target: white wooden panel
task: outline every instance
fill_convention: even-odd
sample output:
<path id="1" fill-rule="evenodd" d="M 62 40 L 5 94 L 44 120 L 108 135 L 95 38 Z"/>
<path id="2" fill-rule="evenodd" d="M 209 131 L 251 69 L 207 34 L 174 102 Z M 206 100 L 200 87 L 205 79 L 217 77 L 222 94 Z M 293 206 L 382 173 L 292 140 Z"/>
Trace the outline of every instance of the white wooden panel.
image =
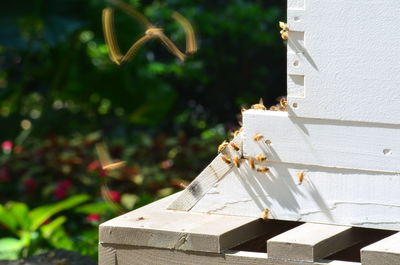
<path id="1" fill-rule="evenodd" d="M 246 156 L 254 156 L 261 153 L 265 153 L 268 159 L 272 161 L 310 165 L 388 172 L 400 173 L 400 125 L 384 125 L 354 122 L 345 122 L 330 120 L 307 119 L 294 117 L 288 117 L 286 112 L 261 111 L 257 110 L 249 110 L 244 112 L 244 128 L 243 145 Z M 264 141 L 255 142 L 252 138 L 257 133 L 264 135 Z M 269 145 L 264 143 L 267 139 L 273 142 Z"/>
<path id="2" fill-rule="evenodd" d="M 270 258 L 309 261 L 316 261 L 329 256 L 355 244 L 361 241 L 361 234 L 356 232 L 354 228 L 346 226 L 316 224 L 306 223 L 274 237 L 268 240 L 267 243 L 268 254 Z"/>
<path id="3" fill-rule="evenodd" d="M 232 215 L 261 217 L 262 211 L 267 207 L 270 211 L 270 219 L 276 219 L 356 226 L 394 230 L 400 230 L 400 178 L 398 174 L 350 170 L 303 165 L 297 165 L 275 162 L 267 162 L 263 164 L 270 168 L 270 172 L 266 174 L 256 172 L 248 167 L 248 163 L 242 163 L 239 169 L 235 168 L 211 189 L 204 196 L 191 210 L 195 212 L 205 212 Z M 296 175 L 300 172 L 305 172 L 304 180 L 300 185 Z"/>
<path id="4" fill-rule="evenodd" d="M 396 265 L 400 264 L 400 232 L 381 240 L 362 249 L 361 250 L 361 260 L 363 265 L 377 265 L 375 264 L 384 265 Z"/>
<path id="5" fill-rule="evenodd" d="M 243 146 L 242 145 L 242 133 L 240 133 L 231 141 L 234 143 L 240 148 L 237 151 L 230 145 L 225 148 L 222 153 L 218 154 L 214 160 L 200 173 L 180 195 L 177 199 L 172 202 L 168 207 L 168 209 L 175 210 L 180 210 L 187 211 L 191 209 L 204 195 L 211 187 L 225 176 L 233 166 L 233 163 L 228 164 L 222 160 L 221 155 L 225 155 L 227 157 L 231 159 L 236 156 L 242 157 Z"/>
<path id="6" fill-rule="evenodd" d="M 341 0 L 337 1 L 327 0 L 288 0 L 288 23 L 290 31 L 295 31 L 295 34 L 289 34 L 288 46 L 304 46 L 296 51 L 288 47 L 288 74 L 305 75 L 305 98 L 294 97 L 288 92 L 289 112 L 292 116 L 396 124 L 400 124 L 400 69 L 400 54 L 399 50 L 400 36 L 399 26 L 400 0 Z M 299 44 L 294 37 L 297 31 L 304 32 L 304 42 Z M 292 90 L 292 84 L 288 82 L 288 91 Z M 292 64 L 297 60 L 297 65 Z M 297 107 L 292 106 L 297 103 Z"/>

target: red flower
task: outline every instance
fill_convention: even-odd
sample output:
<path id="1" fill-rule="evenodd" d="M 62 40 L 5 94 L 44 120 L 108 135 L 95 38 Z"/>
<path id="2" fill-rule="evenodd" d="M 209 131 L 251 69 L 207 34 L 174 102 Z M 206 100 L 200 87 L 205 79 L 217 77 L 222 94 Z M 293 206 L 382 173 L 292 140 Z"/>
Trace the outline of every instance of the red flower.
<path id="1" fill-rule="evenodd" d="M 28 178 L 23 180 L 24 189 L 29 193 L 33 193 L 36 189 L 37 185 L 37 181 L 31 178 Z"/>
<path id="2" fill-rule="evenodd" d="M 121 201 L 121 194 L 119 192 L 114 190 L 110 190 L 109 193 L 110 199 L 114 202 L 116 203 L 120 203 Z"/>
<path id="3" fill-rule="evenodd" d="M 100 221 L 100 215 L 96 214 L 90 214 L 86 216 L 86 220 L 91 223 L 98 222 Z"/>
<path id="4" fill-rule="evenodd" d="M 7 168 L 4 168 L 0 169 L 0 182 L 6 182 L 10 180 L 10 174 L 8 169 Z"/>
<path id="5" fill-rule="evenodd" d="M 161 168 L 165 169 L 169 169 L 171 166 L 172 168 L 173 162 L 172 160 L 165 160 L 161 162 Z"/>
<path id="6" fill-rule="evenodd" d="M 101 165 L 99 161 L 97 160 L 96 160 L 92 162 L 87 166 L 86 170 L 89 172 L 92 172 L 96 170 L 101 168 Z"/>
<path id="7" fill-rule="evenodd" d="M 7 140 L 3 142 L 1 146 L 3 150 L 3 151 L 8 153 L 11 152 L 13 145 L 12 141 L 8 140 Z"/>
<path id="8" fill-rule="evenodd" d="M 55 198 L 59 200 L 64 199 L 68 194 L 69 189 L 73 186 L 72 185 L 71 181 L 67 180 L 63 180 L 58 182 L 56 187 L 53 193 Z"/>

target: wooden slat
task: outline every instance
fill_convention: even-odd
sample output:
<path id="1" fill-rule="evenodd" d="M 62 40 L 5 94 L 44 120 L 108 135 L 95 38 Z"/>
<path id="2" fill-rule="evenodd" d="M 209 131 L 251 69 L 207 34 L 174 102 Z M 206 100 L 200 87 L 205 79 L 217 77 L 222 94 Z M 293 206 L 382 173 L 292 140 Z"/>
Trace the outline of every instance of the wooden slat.
<path id="1" fill-rule="evenodd" d="M 240 147 L 240 151 L 236 151 L 229 145 L 222 153 L 217 155 L 215 159 L 201 172 L 181 194 L 181 195 L 168 206 L 168 209 L 174 210 L 189 211 L 207 192 L 229 172 L 233 165 L 232 163 L 228 164 L 224 162 L 221 158 L 222 154 L 232 159 L 235 156 L 242 157 L 242 135 L 240 132 L 232 141 Z"/>
<path id="2" fill-rule="evenodd" d="M 361 259 L 362 265 L 400 265 L 400 233 L 395 234 L 383 239 L 375 243 L 361 249 Z"/>
<path id="3" fill-rule="evenodd" d="M 315 261 L 326 257 L 345 248 L 353 245 L 361 240 L 360 234 L 354 232 L 354 229 L 350 227 L 307 223 L 292 229 L 273 238 L 267 241 L 267 246 L 269 257 L 277 259 L 285 259 L 309 261 Z"/>
<path id="4" fill-rule="evenodd" d="M 99 245 L 99 265 L 112 265 L 117 264 L 117 258 L 116 249 L 111 245 L 103 245 L 101 242 Z"/>
<path id="5" fill-rule="evenodd" d="M 300 261 L 278 260 L 270 259 L 266 253 L 262 253 L 239 251 L 228 251 L 222 254 L 206 253 L 187 251 L 177 251 L 171 250 L 150 248 L 126 246 L 118 245 L 120 246 L 115 246 L 117 250 L 117 263 L 107 265 L 127 265 L 136 264 L 157 265 L 161 264 L 170 265 L 201 265 L 208 264 L 231 265 L 360 265 L 360 263 L 340 261 L 335 261 L 323 260 L 313 263 Z"/>
<path id="6" fill-rule="evenodd" d="M 107 243 L 140 246 L 185 250 L 192 250 L 217 253 L 240 244 L 256 237 L 264 233 L 268 232 L 268 226 L 261 218 L 249 217 L 228 216 L 202 213 L 193 213 L 181 211 L 167 210 L 166 207 L 181 194 L 176 194 L 121 216 L 108 221 L 100 225 L 100 243 Z"/>

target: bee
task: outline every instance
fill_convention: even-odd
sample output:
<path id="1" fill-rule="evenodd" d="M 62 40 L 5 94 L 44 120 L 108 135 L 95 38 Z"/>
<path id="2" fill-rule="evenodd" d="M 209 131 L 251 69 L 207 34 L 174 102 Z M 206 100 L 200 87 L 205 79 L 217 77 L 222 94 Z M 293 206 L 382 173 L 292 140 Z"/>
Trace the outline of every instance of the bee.
<path id="1" fill-rule="evenodd" d="M 221 157 L 224 162 L 228 164 L 230 164 L 231 163 L 231 159 L 230 159 L 226 156 L 222 154 Z"/>
<path id="2" fill-rule="evenodd" d="M 251 108 L 254 109 L 264 110 L 268 109 L 264 106 L 262 98 L 260 98 L 259 103 L 252 105 Z"/>
<path id="3" fill-rule="evenodd" d="M 233 160 L 234 166 L 236 167 L 240 167 L 240 160 L 238 156 L 235 156 Z"/>
<path id="4" fill-rule="evenodd" d="M 288 27 L 287 23 L 281 22 L 279 22 L 279 26 L 282 30 L 280 31 L 281 37 L 283 40 L 287 40 L 288 38 L 289 27 Z"/>
<path id="5" fill-rule="evenodd" d="M 264 136 L 260 134 L 256 134 L 253 138 L 254 141 L 258 141 L 262 139 L 263 137 Z"/>
<path id="6" fill-rule="evenodd" d="M 218 147 L 218 151 L 219 153 L 223 151 L 228 145 L 229 143 L 227 141 L 223 141 Z"/>
<path id="7" fill-rule="evenodd" d="M 143 45 L 149 41 L 155 39 L 159 39 L 171 53 L 178 57 L 181 61 L 185 61 L 187 54 L 195 53 L 197 49 L 197 45 L 193 29 L 188 20 L 175 11 L 172 15 L 172 18 L 177 21 L 184 30 L 186 37 L 186 53 L 181 52 L 171 40 L 163 33 L 163 29 L 155 27 L 146 17 L 124 2 L 117 0 L 106 0 L 111 4 L 124 12 L 143 25 L 146 29 L 145 34 L 132 45 L 125 54 L 121 53 L 115 34 L 113 18 L 114 9 L 110 7 L 105 8 L 102 15 L 103 29 L 106 43 L 109 49 L 110 57 L 112 61 L 118 65 L 120 65 L 132 58 Z"/>
<path id="8" fill-rule="evenodd" d="M 279 102 L 281 107 L 285 109 L 287 108 L 288 104 L 287 99 L 283 97 L 282 97 Z"/>
<path id="9" fill-rule="evenodd" d="M 266 220 L 269 219 L 269 211 L 270 213 L 269 209 L 265 208 L 262 213 L 262 219 Z"/>
<path id="10" fill-rule="evenodd" d="M 107 147 L 105 143 L 97 143 L 96 146 L 96 150 L 99 157 L 100 162 L 103 170 L 111 170 L 119 168 L 124 166 L 127 163 L 124 161 L 113 161 L 108 151 Z"/>
<path id="11" fill-rule="evenodd" d="M 255 164 L 254 159 L 250 157 L 248 160 L 248 162 L 250 166 L 251 169 L 255 169 Z"/>
<path id="12" fill-rule="evenodd" d="M 261 162 L 266 160 L 268 158 L 264 155 L 256 155 L 255 158 L 255 160 Z"/>
<path id="13" fill-rule="evenodd" d="M 265 173 L 269 171 L 269 168 L 267 167 L 261 167 L 257 168 L 257 171 L 261 173 Z"/>
<path id="14" fill-rule="evenodd" d="M 241 128 L 237 130 L 232 133 L 232 137 L 236 137 L 242 130 L 242 126 Z"/>
<path id="15" fill-rule="evenodd" d="M 299 182 L 298 181 L 299 186 L 303 181 L 305 176 L 305 172 L 303 171 L 299 172 L 296 174 L 296 175 Z"/>
<path id="16" fill-rule="evenodd" d="M 230 142 L 230 144 L 235 151 L 239 151 L 240 150 L 239 146 L 235 143 L 234 142 Z"/>

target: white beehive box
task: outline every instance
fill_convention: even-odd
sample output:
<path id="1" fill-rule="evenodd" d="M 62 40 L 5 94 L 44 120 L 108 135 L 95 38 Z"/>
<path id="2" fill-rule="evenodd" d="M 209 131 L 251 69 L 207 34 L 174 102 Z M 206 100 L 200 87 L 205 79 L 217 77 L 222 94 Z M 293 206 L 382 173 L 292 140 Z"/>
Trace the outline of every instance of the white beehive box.
<path id="1" fill-rule="evenodd" d="M 267 175 L 253 171 L 243 159 L 241 167 L 226 170 L 226 176 L 217 178 L 210 186 L 210 174 L 203 174 L 194 182 L 202 192 L 195 199 L 193 186 L 169 208 L 193 211 L 256 217 L 266 208 L 270 210 L 269 218 L 400 230 L 400 74 L 400 33 L 399 28 L 400 1 L 360 1 L 297 0 L 288 2 L 288 25 L 289 29 L 288 50 L 288 112 L 279 112 L 256 110 L 244 111 L 243 132 L 237 141 L 242 143 L 244 159 L 264 154 L 268 159 L 263 165 L 271 169 Z M 263 135 L 262 141 L 254 141 L 253 136 L 259 133 Z M 216 171 L 222 166 L 218 158 L 213 166 Z M 304 180 L 300 185 L 296 174 L 304 174 Z"/>
<path id="2" fill-rule="evenodd" d="M 243 113 L 243 130 L 233 141 L 241 148 L 237 152 L 230 146 L 222 153 L 230 158 L 241 157 L 239 168 L 225 163 L 219 154 L 183 192 L 104 223 L 100 228 L 100 264 L 235 264 L 316 265 L 400 265 L 400 233 L 353 227 L 375 228 L 400 231 L 400 86 L 400 30 L 400 0 L 288 0 L 288 23 L 289 29 L 287 71 L 288 112 L 248 110 Z M 256 253 L 229 249 L 262 234 L 268 253 Z M 353 262 L 323 259 L 355 244 L 361 252 L 361 262 Z M 256 167 L 269 167 L 269 173 L 260 173 L 249 167 L 248 159 L 260 154 L 267 155 L 267 161 L 257 163 Z M 269 219 L 311 222 L 293 228 L 297 223 L 263 221 L 259 218 L 265 209 L 269 210 Z M 259 141 L 252 140 L 257 133 L 264 137 Z M 299 183 L 298 174 L 304 174 L 303 182 Z"/>

